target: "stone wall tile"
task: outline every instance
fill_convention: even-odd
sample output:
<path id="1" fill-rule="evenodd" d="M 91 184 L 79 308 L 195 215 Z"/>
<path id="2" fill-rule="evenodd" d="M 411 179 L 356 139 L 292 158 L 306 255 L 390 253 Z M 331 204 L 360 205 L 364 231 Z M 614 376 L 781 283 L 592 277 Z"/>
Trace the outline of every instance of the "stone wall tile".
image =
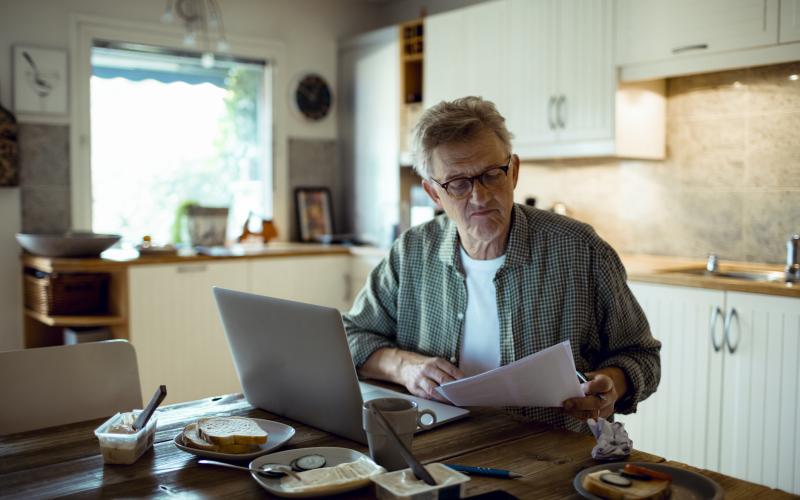
<path id="1" fill-rule="evenodd" d="M 755 115 L 750 117 L 748 130 L 747 165 L 747 184 L 756 187 L 800 188 L 800 112 L 794 113 L 780 113 L 776 112 L 770 115 Z"/>
<path id="2" fill-rule="evenodd" d="M 786 255 L 786 242 L 792 234 L 800 233 L 800 203 L 796 200 L 800 199 L 800 190 L 791 191 L 763 192 L 750 193 L 746 199 L 743 231 L 745 236 L 744 260 L 758 262 L 766 262 L 785 263 Z"/>
<path id="3" fill-rule="evenodd" d="M 22 187 L 21 195 L 22 215 L 22 232 L 29 233 L 60 233 L 69 230 L 71 226 L 71 219 L 70 192 L 69 188 L 44 186 Z"/>
<path id="4" fill-rule="evenodd" d="M 22 187 L 39 186 L 55 186 L 66 187 L 70 185 L 69 126 L 30 124 L 22 123 L 20 127 L 19 134 L 20 160 L 20 179 Z"/>

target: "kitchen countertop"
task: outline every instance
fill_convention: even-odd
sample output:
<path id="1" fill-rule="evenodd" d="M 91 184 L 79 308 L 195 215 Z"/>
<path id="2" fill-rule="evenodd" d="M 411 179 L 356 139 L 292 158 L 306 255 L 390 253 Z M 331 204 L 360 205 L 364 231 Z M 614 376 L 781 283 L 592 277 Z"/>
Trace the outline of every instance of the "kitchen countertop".
<path id="1" fill-rule="evenodd" d="M 302 243 L 275 242 L 265 245 L 235 246 L 223 255 L 173 255 L 139 256 L 135 250 L 111 250 L 104 253 L 101 258 L 90 258 L 80 259 L 39 257 L 24 253 L 21 257 L 23 265 L 47 272 L 97 272 L 119 270 L 132 265 L 142 265 L 198 262 L 245 258 L 291 257 L 327 255 L 350 255 L 380 257 L 386 254 L 388 250 L 379 248 Z M 755 281 L 705 275 L 696 271 L 705 269 L 705 260 L 670 256 L 620 254 L 630 281 L 774 295 L 793 297 L 800 297 L 800 283 L 794 283 Z M 721 261 L 720 271 L 768 271 L 783 272 L 783 265 Z"/>
<path id="2" fill-rule="evenodd" d="M 619 256 L 627 269 L 629 281 L 702 288 L 795 297 L 800 297 L 800 283 L 754 281 L 699 274 L 695 274 L 698 270 L 704 270 L 706 262 L 702 260 L 679 257 L 623 254 Z M 783 265 L 722 261 L 720 265 L 720 271 L 724 272 L 735 271 L 763 271 L 784 272 Z"/>

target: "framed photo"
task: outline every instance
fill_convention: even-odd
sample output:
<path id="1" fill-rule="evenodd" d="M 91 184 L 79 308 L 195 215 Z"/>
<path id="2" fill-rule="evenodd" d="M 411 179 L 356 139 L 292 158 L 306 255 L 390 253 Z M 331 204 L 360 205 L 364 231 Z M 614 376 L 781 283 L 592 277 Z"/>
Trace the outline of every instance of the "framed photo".
<path id="1" fill-rule="evenodd" d="M 329 189 L 324 187 L 304 187 L 295 189 L 295 199 L 298 231 L 301 241 L 321 241 L 325 236 L 333 235 L 333 223 L 331 195 Z"/>
<path id="2" fill-rule="evenodd" d="M 17 114 L 25 113 L 55 115 L 66 115 L 68 111 L 67 88 L 67 52 L 63 50 L 47 49 L 25 46 L 15 45 L 13 49 L 14 89 L 14 107 Z"/>

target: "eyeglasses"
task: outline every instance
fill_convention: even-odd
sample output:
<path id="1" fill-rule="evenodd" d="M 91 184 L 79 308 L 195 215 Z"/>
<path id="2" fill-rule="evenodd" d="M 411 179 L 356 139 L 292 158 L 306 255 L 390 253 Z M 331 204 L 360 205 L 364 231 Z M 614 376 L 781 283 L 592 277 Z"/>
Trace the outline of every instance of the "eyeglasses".
<path id="1" fill-rule="evenodd" d="M 468 197 L 472 192 L 474 187 L 474 183 L 477 179 L 487 189 L 494 190 L 502 187 L 505 183 L 512 156 L 509 156 L 507 163 L 502 166 L 492 167 L 475 176 L 467 177 L 458 177 L 443 183 L 431 178 L 431 180 L 445 190 L 448 195 L 456 199 L 462 199 Z"/>

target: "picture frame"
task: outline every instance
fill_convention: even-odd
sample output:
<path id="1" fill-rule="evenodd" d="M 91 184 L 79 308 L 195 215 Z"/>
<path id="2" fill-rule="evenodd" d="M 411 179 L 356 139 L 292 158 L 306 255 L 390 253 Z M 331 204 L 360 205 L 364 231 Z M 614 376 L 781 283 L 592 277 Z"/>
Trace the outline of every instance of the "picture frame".
<path id="1" fill-rule="evenodd" d="M 330 190 L 326 187 L 299 187 L 294 190 L 297 226 L 300 240 L 304 242 L 320 241 L 334 233 L 333 224 L 332 203 Z"/>
<path id="2" fill-rule="evenodd" d="M 16 114 L 51 115 L 65 116 L 68 112 L 68 95 L 67 54 L 66 50 L 40 48 L 24 45 L 14 45 L 13 49 L 14 97 L 14 106 Z"/>

